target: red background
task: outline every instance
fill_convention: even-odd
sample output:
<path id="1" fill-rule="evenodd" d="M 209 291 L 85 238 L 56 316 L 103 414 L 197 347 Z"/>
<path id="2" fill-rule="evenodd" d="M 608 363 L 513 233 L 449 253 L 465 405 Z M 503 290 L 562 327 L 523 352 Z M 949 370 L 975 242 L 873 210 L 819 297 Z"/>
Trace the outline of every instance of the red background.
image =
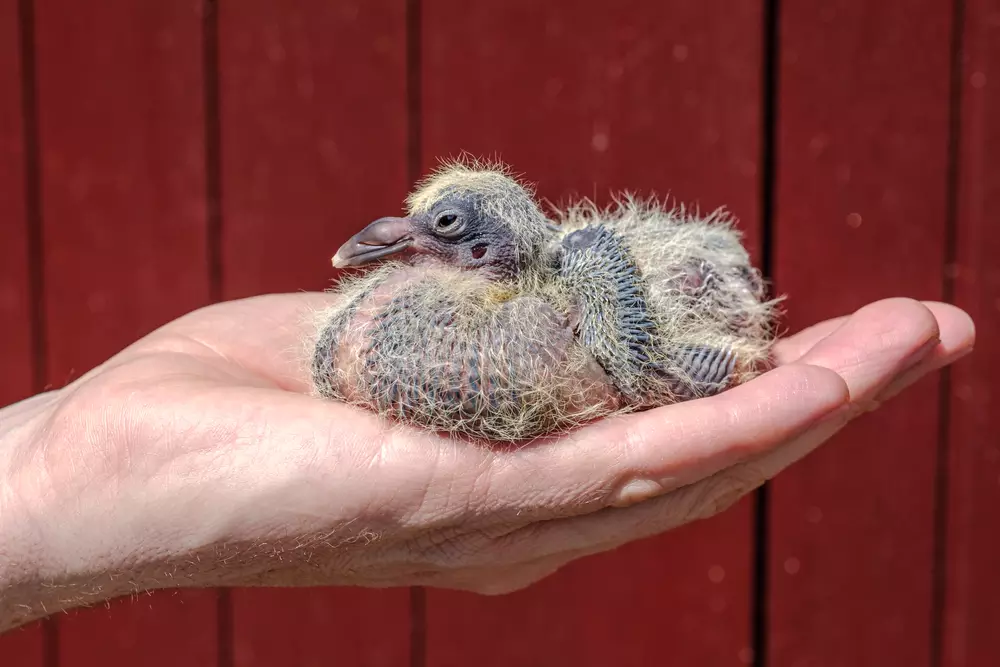
<path id="1" fill-rule="evenodd" d="M 238 666 L 765 665 L 773 667 L 993 667 L 1000 658 L 1000 400 L 995 377 L 1000 369 L 1000 67 L 1000 0 L 544 0 L 101 0 L 0 0 L 0 405 L 67 382 L 156 326 L 208 302 L 273 291 L 318 290 L 331 284 L 330 254 L 370 219 L 398 211 L 411 182 L 439 159 L 464 151 L 506 159 L 557 203 L 576 193 L 604 200 L 614 190 L 667 193 L 708 210 L 724 204 L 738 216 L 757 260 L 788 298 L 790 330 L 895 294 L 953 301 L 973 314 L 980 331 L 977 353 L 839 435 L 832 443 L 723 515 L 574 565 L 523 592 L 493 599 L 436 590 L 237 590 L 157 594 L 64 615 L 0 637 L 2 667 Z"/>

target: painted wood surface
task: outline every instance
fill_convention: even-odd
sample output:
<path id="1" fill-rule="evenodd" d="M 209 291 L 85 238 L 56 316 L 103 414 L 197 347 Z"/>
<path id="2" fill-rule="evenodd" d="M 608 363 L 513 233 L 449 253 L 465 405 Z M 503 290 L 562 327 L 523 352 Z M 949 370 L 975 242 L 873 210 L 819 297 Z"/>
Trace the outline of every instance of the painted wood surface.
<path id="1" fill-rule="evenodd" d="M 574 564 L 526 591 L 495 599 L 437 590 L 271 589 L 158 593 L 56 618 L 0 638 L 0 664 L 30 667 L 157 665 L 575 665 L 709 664 L 713 665 L 986 667 L 999 655 L 1000 587 L 995 509 L 1000 499 L 996 380 L 1000 350 L 990 334 L 1000 323 L 1000 7 L 997 0 L 754 2 L 451 0 L 279 0 L 73 3 L 66 0 L 0 0 L 0 381 L 0 405 L 69 381 L 156 326 L 214 299 L 325 288 L 333 277 L 328 258 L 344 239 L 376 216 L 396 213 L 415 177 L 462 150 L 505 159 L 557 205 L 578 194 L 603 201 L 622 188 L 666 194 L 706 210 L 724 204 L 738 216 L 757 260 L 770 255 L 778 290 L 787 294 L 791 331 L 882 297 L 952 298 L 979 322 L 979 346 L 945 379 L 933 378 L 849 430 L 771 484 L 766 545 L 756 545 L 753 503 L 748 499 L 717 518 Z M 765 144 L 764 20 L 778 6 L 775 146 Z M 754 552 L 766 553 L 766 615 L 755 618 Z M 775 150 L 776 182 L 766 184 L 762 156 Z M 775 193 L 773 221 L 762 218 L 761 192 Z M 755 656 L 753 625 L 763 627 L 768 652 Z"/>
<path id="2" fill-rule="evenodd" d="M 222 297 L 228 299 L 264 293 L 321 290 L 329 286 L 333 273 L 330 260 L 340 243 L 373 219 L 398 212 L 408 187 L 408 147 L 405 4 L 401 2 L 350 2 L 254 0 L 237 5 L 222 4 L 219 20 L 221 164 Z M 410 607 L 408 590 L 323 589 L 235 590 L 232 594 L 233 662 L 240 667 L 335 664 L 386 667 L 409 663 Z"/>
<path id="3" fill-rule="evenodd" d="M 573 196 L 594 197 L 607 204 L 610 193 L 627 188 L 642 194 L 668 195 L 707 210 L 725 204 L 739 217 L 752 247 L 758 244 L 759 77 L 761 12 L 758 3 L 598 3 L 513 1 L 467 2 L 444 0 L 425 3 L 422 19 L 422 164 L 425 170 L 463 151 L 499 157 L 538 186 L 539 195 L 558 204 Z M 752 559 L 752 504 L 744 502 L 727 514 L 669 535 L 571 565 L 536 587 L 497 599 L 429 590 L 427 614 L 427 665 L 597 664 L 647 665 L 669 655 L 670 664 L 743 665 L 750 657 L 750 574 Z"/>
<path id="4" fill-rule="evenodd" d="M 932 0 L 871 2 L 838 0 L 824 3 L 784 3 L 780 27 L 779 115 L 774 263 L 777 290 L 788 295 L 788 325 L 793 331 L 825 318 L 848 313 L 869 302 L 889 296 L 941 299 L 946 246 L 951 34 L 951 5 Z M 936 475 L 940 424 L 938 380 L 935 376 L 847 430 L 773 483 L 771 502 L 769 661 L 771 667 L 899 664 L 917 667 L 931 665 Z"/>
<path id="5" fill-rule="evenodd" d="M 986 667 L 995 663 L 1000 651 L 1000 573 L 1000 531 L 996 530 L 1000 495 L 1000 386 L 1000 338 L 1000 251 L 1000 3 L 995 0 L 967 0 L 962 28 L 963 44 L 959 84 L 961 102 L 956 211 L 954 233 L 956 260 L 948 275 L 953 285 L 955 302 L 973 316 L 978 332 L 976 352 L 953 369 L 949 407 L 951 412 L 947 541 L 942 545 L 946 563 L 943 658 L 944 667 Z"/>
<path id="6" fill-rule="evenodd" d="M 48 383 L 59 388 L 156 327 L 208 301 L 200 3 L 192 1 L 153 3 L 114 0 L 93 4 L 58 1 L 36 3 L 35 23 L 44 267 L 44 319 L 46 327 Z M 215 665 L 217 652 L 215 594 L 209 590 L 144 596 L 58 617 L 59 667 L 107 665 L 111 655 L 117 665 Z"/>

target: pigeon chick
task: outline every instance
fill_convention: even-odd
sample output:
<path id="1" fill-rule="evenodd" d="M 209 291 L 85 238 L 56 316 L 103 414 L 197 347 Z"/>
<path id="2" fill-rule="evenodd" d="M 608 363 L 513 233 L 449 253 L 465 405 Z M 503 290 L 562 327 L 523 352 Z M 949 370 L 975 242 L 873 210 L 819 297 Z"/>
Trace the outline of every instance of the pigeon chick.
<path id="1" fill-rule="evenodd" d="M 547 218 L 530 189 L 501 164 L 450 162 L 432 174 L 407 198 L 407 216 L 377 219 L 346 242 L 332 260 L 336 268 L 374 265 L 366 272 L 341 280 L 338 304 L 318 314 L 317 335 L 312 350 L 312 377 L 318 395 L 356 405 L 403 423 L 498 441 L 521 441 L 606 416 L 716 394 L 761 372 L 773 340 L 774 301 L 766 301 L 764 286 L 728 217 L 722 211 L 703 217 L 626 195 L 604 210 L 584 200 Z"/>

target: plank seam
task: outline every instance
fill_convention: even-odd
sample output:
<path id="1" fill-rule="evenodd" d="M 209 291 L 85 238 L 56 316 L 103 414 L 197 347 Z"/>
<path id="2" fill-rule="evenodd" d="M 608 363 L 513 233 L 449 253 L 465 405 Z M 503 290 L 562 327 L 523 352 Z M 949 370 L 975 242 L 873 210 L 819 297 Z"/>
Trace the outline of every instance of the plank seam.
<path id="1" fill-rule="evenodd" d="M 762 107 L 760 156 L 761 162 L 760 200 L 761 250 L 761 269 L 767 282 L 773 282 L 775 273 L 773 264 L 775 237 L 775 215 L 777 183 L 777 153 L 776 136 L 778 117 L 778 92 L 780 37 L 780 0 L 765 0 L 762 21 L 761 103 Z M 770 485 L 766 483 L 755 493 L 754 520 L 753 581 L 751 587 L 751 641 L 754 667 L 764 667 L 768 660 L 769 610 L 770 518 Z"/>
<path id="2" fill-rule="evenodd" d="M 219 47 L 219 0 L 203 0 L 201 9 L 202 27 L 202 66 L 204 129 L 204 164 L 206 220 L 206 258 L 210 301 L 214 303 L 221 301 L 223 292 L 221 170 L 221 139 Z M 234 663 L 233 636 L 233 615 L 230 592 L 222 586 L 216 590 L 216 652 L 217 667 L 231 667 Z"/>
<path id="3" fill-rule="evenodd" d="M 950 450 L 952 374 L 950 367 L 941 371 L 939 390 L 939 410 L 936 472 L 934 482 L 934 505 L 933 528 L 934 546 L 932 574 L 932 597 L 930 627 L 930 662 L 933 667 L 941 667 L 944 661 L 945 606 L 947 594 L 948 522 L 949 502 Z M 953 303 L 955 299 L 955 280 L 954 269 L 957 258 L 959 189 L 962 130 L 961 126 L 965 7 L 965 0 L 953 0 L 950 54 L 950 81 L 948 119 L 947 171 L 944 252 L 944 270 L 942 274 L 942 295 L 945 302 Z"/>
<path id="4" fill-rule="evenodd" d="M 408 177 L 412 183 L 418 179 L 421 171 L 422 149 L 422 65 L 421 0 L 407 0 L 406 13 L 407 48 L 406 52 L 407 70 L 406 89 L 408 128 Z"/>
<path id="5" fill-rule="evenodd" d="M 220 82 L 219 57 L 219 0 L 204 0 L 202 15 L 203 84 L 205 136 L 206 219 L 207 231 L 207 254 L 210 300 L 215 303 L 221 300 L 223 291 L 222 214 Z"/>
<path id="6" fill-rule="evenodd" d="M 21 103 L 24 182 L 24 202 L 28 239 L 30 307 L 30 326 L 32 339 L 33 393 L 40 393 L 48 388 L 48 370 L 47 355 L 48 349 L 45 304 L 44 238 L 42 225 L 37 76 L 35 34 L 35 17 L 33 0 L 18 0 L 19 51 L 21 72 Z M 58 622 L 53 617 L 41 621 L 43 651 L 42 664 L 46 667 L 58 667 L 59 659 Z"/>
<path id="7" fill-rule="evenodd" d="M 422 155 L 422 41 L 421 0 L 406 0 L 406 81 L 408 177 L 411 183 L 416 182 L 420 175 Z M 425 667 L 427 659 L 427 608 L 426 591 L 421 587 L 411 587 L 409 596 L 410 606 L 410 667 Z"/>
<path id="8" fill-rule="evenodd" d="M 46 356 L 47 348 L 44 300 L 45 294 L 43 243 L 40 190 L 40 168 L 37 102 L 37 82 L 35 57 L 33 0 L 19 0 L 20 57 L 21 65 L 23 153 L 25 214 L 28 228 L 29 280 L 31 299 L 30 325 L 33 339 L 34 391 L 39 392 L 46 390 L 48 373 Z"/>

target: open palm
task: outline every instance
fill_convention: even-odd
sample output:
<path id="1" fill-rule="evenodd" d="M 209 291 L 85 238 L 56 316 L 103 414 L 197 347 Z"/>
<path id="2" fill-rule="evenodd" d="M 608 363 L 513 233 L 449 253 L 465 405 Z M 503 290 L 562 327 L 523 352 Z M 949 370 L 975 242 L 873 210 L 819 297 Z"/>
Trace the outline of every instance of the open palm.
<path id="1" fill-rule="evenodd" d="M 894 299 L 874 303 L 849 316 L 822 323 L 781 341 L 775 349 L 777 368 L 721 395 L 606 420 L 519 447 L 496 448 L 384 423 L 369 413 L 311 396 L 301 346 L 308 336 L 308 313 L 329 303 L 330 294 L 269 295 L 205 308 L 168 324 L 65 388 L 15 408 L 41 411 L 33 422 L 45 436 L 29 439 L 13 457 L 17 492 L 34 517 L 59 517 L 58 521 L 36 522 L 36 541 L 45 546 L 42 568 L 102 581 L 100 598 L 144 588 L 221 585 L 429 585 L 495 593 L 521 588 L 585 554 L 606 550 L 719 512 L 827 440 L 851 420 L 921 378 L 972 350 L 974 327 L 965 313 L 949 305 Z"/>

